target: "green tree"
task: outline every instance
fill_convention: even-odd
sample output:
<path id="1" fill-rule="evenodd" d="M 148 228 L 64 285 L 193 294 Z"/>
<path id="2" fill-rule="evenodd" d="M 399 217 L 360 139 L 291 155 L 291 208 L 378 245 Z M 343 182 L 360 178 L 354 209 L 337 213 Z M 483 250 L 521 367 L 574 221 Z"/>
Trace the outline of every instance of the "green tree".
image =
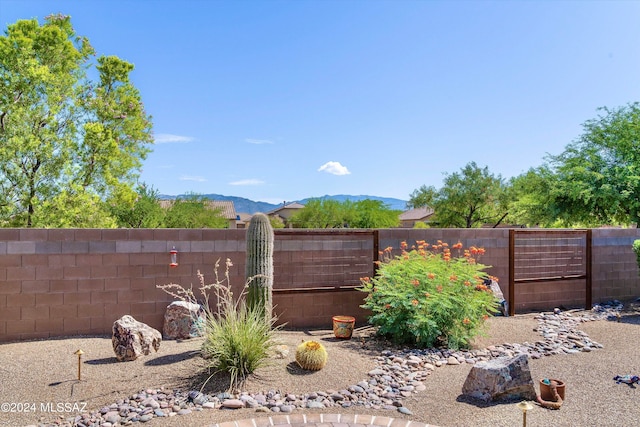
<path id="1" fill-rule="evenodd" d="M 437 192 L 436 187 L 423 185 L 415 190 L 410 194 L 410 198 L 406 205 L 407 209 L 412 209 L 425 207 L 429 207 L 429 205 L 433 200 Z"/>
<path id="2" fill-rule="evenodd" d="M 95 52 L 86 38 L 76 35 L 68 16 L 50 15 L 41 26 L 36 19 L 19 21 L 8 26 L 0 41 L 0 192 L 0 217 L 3 225 L 32 227 L 36 225 L 44 227 L 66 224 L 70 226 L 101 226 L 99 215 L 77 216 L 73 209 L 65 209 L 64 205 L 77 206 L 90 201 L 96 212 L 107 214 L 103 203 L 131 202 L 135 197 L 133 187 L 152 140 L 150 117 L 146 115 L 138 92 L 128 79 L 134 66 L 114 56 L 98 58 L 94 63 Z M 100 82 L 93 82 L 88 76 L 88 72 L 94 65 Z M 51 218 L 53 211 L 64 218 Z"/>
<path id="3" fill-rule="evenodd" d="M 571 225 L 559 209 L 556 199 L 560 195 L 558 178 L 546 164 L 536 168 L 532 168 L 520 175 L 511 179 L 508 186 L 509 200 L 509 219 L 511 223 L 520 224 L 532 227 L 566 227 Z"/>
<path id="4" fill-rule="evenodd" d="M 281 229 L 285 228 L 285 224 L 282 218 L 278 216 L 270 215 L 269 218 L 270 223 L 273 229 Z"/>
<path id="5" fill-rule="evenodd" d="M 133 203 L 115 203 L 110 206 L 111 215 L 117 220 L 118 226 L 128 228 L 161 228 L 164 222 L 165 210 L 161 207 L 159 197 L 158 191 L 143 184 L 137 187 L 137 196 Z"/>
<path id="6" fill-rule="evenodd" d="M 307 202 L 304 207 L 292 215 L 289 222 L 296 228 L 317 228 L 321 229 L 332 228 L 343 228 L 347 225 L 346 221 L 352 218 L 352 214 L 349 212 L 351 208 L 351 202 L 342 203 L 336 200 L 328 199 L 312 199 Z"/>
<path id="7" fill-rule="evenodd" d="M 228 228 L 229 224 L 227 219 L 223 217 L 220 208 L 212 208 L 209 203 L 209 200 L 203 196 L 195 194 L 191 194 L 184 197 L 180 197 L 171 203 L 166 212 L 164 222 L 164 227 L 169 228 Z"/>
<path id="8" fill-rule="evenodd" d="M 356 202 L 354 207 L 355 213 L 355 219 L 350 225 L 354 228 L 386 228 L 397 227 L 400 223 L 399 216 L 401 212 L 396 210 L 391 209 L 380 200 L 365 199 Z"/>
<path id="9" fill-rule="evenodd" d="M 434 222 L 442 227 L 474 228 L 488 223 L 496 226 L 502 222 L 507 215 L 507 209 L 508 195 L 505 184 L 500 175 L 496 176 L 490 173 L 487 167 L 479 168 L 474 161 L 464 167 L 461 172 L 445 175 L 444 186 L 438 190 L 431 186 L 422 186 L 411 194 L 408 206 L 417 207 L 428 206 L 434 209 Z"/>
<path id="10" fill-rule="evenodd" d="M 589 120 L 583 124 L 583 133 L 579 138 L 568 145 L 563 153 L 557 156 L 549 156 L 548 160 L 555 175 L 557 187 L 553 197 L 562 220 L 569 223 L 578 223 L 586 225 L 619 224 L 640 224 L 640 104 L 636 102 L 617 108 L 599 108 L 600 113 L 597 118 Z"/>
<path id="11" fill-rule="evenodd" d="M 381 201 L 366 199 L 355 202 L 348 200 L 342 202 L 330 199 L 313 199 L 291 217 L 290 222 L 297 228 L 384 228 L 398 226 L 400 212 L 389 208 Z"/>
<path id="12" fill-rule="evenodd" d="M 113 228 L 117 227 L 116 221 L 110 214 L 105 203 L 96 195 L 85 191 L 78 185 L 73 185 L 68 188 L 63 190 L 52 199 L 43 201 L 38 207 L 38 215 L 34 216 L 33 226 L 41 228 Z"/>

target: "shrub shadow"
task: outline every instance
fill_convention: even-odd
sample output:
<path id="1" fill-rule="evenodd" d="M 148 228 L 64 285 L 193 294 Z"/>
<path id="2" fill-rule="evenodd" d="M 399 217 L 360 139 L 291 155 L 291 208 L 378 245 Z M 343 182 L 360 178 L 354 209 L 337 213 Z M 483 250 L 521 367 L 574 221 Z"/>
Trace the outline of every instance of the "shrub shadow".
<path id="1" fill-rule="evenodd" d="M 615 322 L 623 323 L 628 324 L 640 325 L 640 315 L 636 314 L 622 314 L 620 317 L 607 319 L 607 320 Z"/>
<path id="2" fill-rule="evenodd" d="M 153 359 L 149 360 L 144 363 L 145 366 L 160 366 L 167 365 L 184 361 L 188 360 L 200 355 L 200 350 L 189 350 L 184 352 L 176 354 L 173 354 L 157 357 Z"/>
<path id="3" fill-rule="evenodd" d="M 310 375 L 318 372 L 320 371 L 312 371 L 303 369 L 296 363 L 298 362 L 290 362 L 286 367 L 287 372 L 292 375 Z"/>

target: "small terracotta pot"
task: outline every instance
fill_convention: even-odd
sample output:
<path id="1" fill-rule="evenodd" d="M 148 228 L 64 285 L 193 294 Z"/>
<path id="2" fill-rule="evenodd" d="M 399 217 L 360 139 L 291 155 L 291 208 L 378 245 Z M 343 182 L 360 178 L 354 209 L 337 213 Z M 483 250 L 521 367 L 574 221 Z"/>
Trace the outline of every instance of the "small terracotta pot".
<path id="1" fill-rule="evenodd" d="M 333 328 L 334 334 L 336 338 L 346 339 L 350 339 L 352 335 L 355 323 L 355 318 L 350 316 L 339 315 L 339 316 L 332 316 L 333 324 Z"/>
<path id="2" fill-rule="evenodd" d="M 554 401 L 554 399 L 551 390 L 550 385 L 544 383 L 544 379 L 541 379 L 539 383 L 540 385 L 540 396 L 542 400 L 549 401 Z M 549 381 L 555 381 L 557 385 L 556 386 L 557 392 L 560 397 L 564 402 L 565 398 L 565 384 L 563 381 L 556 379 L 549 379 Z"/>

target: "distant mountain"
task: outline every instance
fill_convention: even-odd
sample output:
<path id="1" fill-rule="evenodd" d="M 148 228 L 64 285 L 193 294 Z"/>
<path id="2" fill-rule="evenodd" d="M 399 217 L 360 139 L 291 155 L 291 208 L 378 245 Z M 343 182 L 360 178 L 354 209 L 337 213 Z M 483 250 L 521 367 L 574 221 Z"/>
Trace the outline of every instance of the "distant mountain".
<path id="1" fill-rule="evenodd" d="M 265 202 L 258 202 L 245 198 L 233 196 L 228 196 L 217 194 L 202 194 L 201 196 L 212 200 L 233 201 L 236 213 L 247 213 L 252 214 L 258 212 L 262 212 L 266 213 L 282 205 L 280 204 L 273 204 Z M 379 200 L 386 204 L 390 209 L 406 211 L 406 201 L 398 199 L 364 195 L 326 195 L 318 197 L 311 197 L 296 201 L 302 204 L 306 204 L 309 200 L 316 199 L 326 199 L 335 200 L 342 202 L 349 200 L 354 202 L 366 199 Z M 159 195 L 159 199 L 174 199 L 179 196 L 165 195 Z M 289 203 L 294 201 L 286 201 Z"/>

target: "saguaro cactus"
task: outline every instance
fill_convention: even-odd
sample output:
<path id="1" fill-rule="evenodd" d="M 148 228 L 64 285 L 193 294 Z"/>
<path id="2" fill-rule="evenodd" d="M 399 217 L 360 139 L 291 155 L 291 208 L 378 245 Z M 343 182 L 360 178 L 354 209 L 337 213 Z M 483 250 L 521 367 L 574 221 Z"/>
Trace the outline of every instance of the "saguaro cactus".
<path id="1" fill-rule="evenodd" d="M 257 308 L 263 312 L 267 321 L 271 323 L 272 317 L 272 296 L 273 274 L 273 248 L 274 234 L 268 216 L 262 213 L 258 213 L 252 216 L 247 232 L 246 249 L 246 278 L 249 282 L 247 298 L 247 303 L 250 308 Z"/>

